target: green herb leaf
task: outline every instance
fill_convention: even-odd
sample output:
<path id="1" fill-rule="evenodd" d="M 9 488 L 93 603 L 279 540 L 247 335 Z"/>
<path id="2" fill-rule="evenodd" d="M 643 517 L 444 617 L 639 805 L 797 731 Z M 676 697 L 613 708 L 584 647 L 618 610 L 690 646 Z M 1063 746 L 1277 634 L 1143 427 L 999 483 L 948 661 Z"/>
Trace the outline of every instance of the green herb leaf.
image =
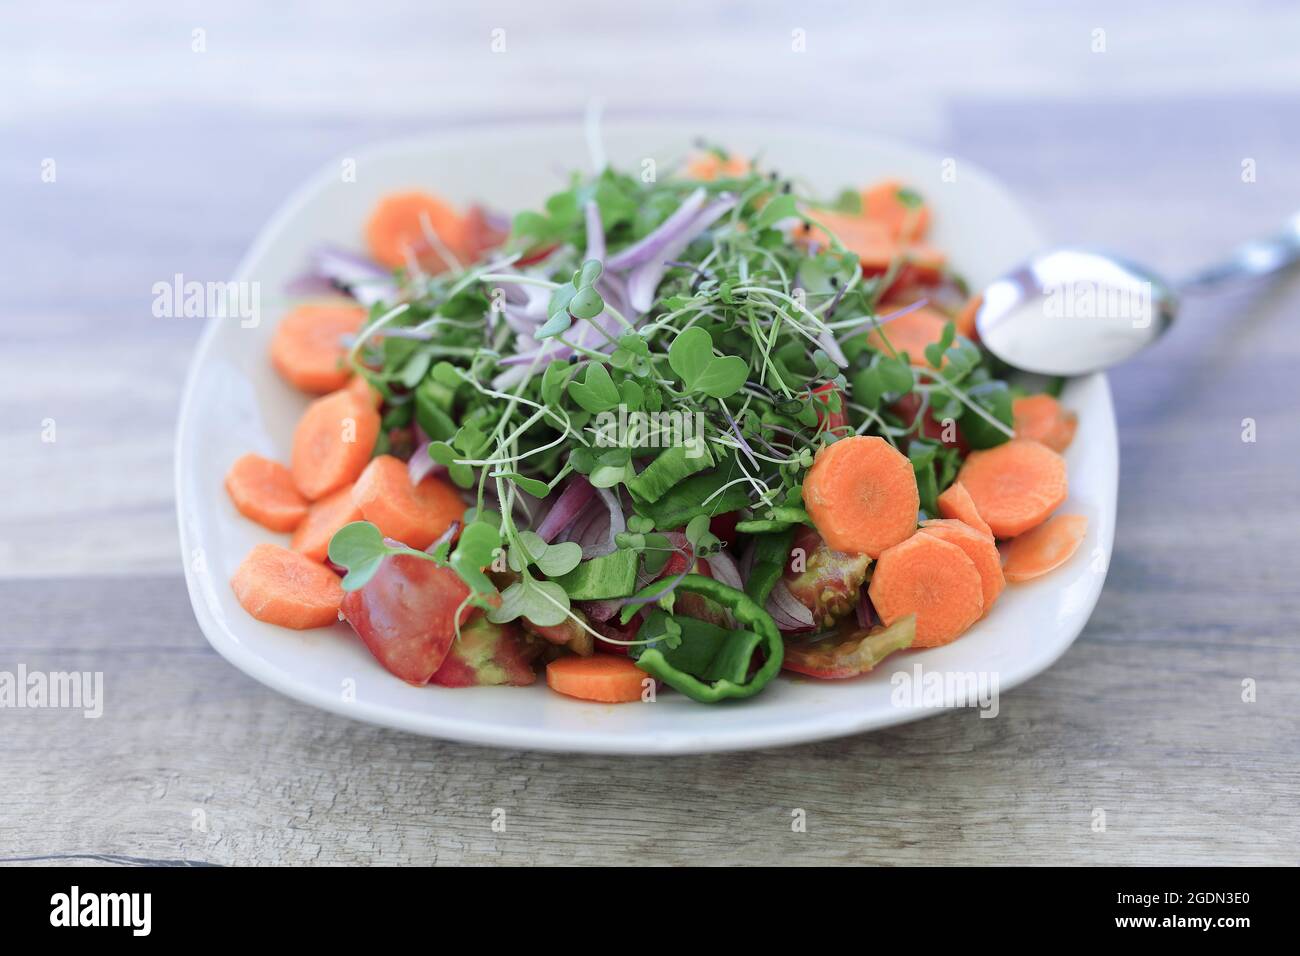
<path id="1" fill-rule="evenodd" d="M 349 570 L 341 583 L 344 590 L 351 591 L 361 588 L 374 576 L 385 558 L 392 552 L 385 542 L 382 534 L 374 524 L 364 521 L 356 521 L 346 525 L 335 533 L 330 540 L 328 552 L 331 561 Z"/>
<path id="2" fill-rule="evenodd" d="M 748 363 L 736 356 L 716 357 L 713 353 L 713 341 L 707 330 L 696 325 L 677 335 L 669 349 L 669 363 L 688 391 L 701 392 L 716 398 L 725 398 L 737 392 L 744 384 L 748 376 Z"/>
<path id="3" fill-rule="evenodd" d="M 620 399 L 619 390 L 614 384 L 609 373 L 602 364 L 593 362 L 588 368 L 585 378 L 582 382 L 574 380 L 568 384 L 568 395 L 582 408 L 593 413 L 599 413 L 616 407 Z"/>

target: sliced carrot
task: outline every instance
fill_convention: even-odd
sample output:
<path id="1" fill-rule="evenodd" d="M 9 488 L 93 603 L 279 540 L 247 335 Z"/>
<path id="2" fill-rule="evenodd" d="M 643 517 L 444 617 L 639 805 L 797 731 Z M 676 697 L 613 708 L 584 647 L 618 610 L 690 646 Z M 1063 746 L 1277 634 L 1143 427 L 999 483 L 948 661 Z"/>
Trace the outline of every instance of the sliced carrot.
<path id="1" fill-rule="evenodd" d="M 982 293 L 969 298 L 957 313 L 954 319 L 957 334 L 972 341 L 977 339 L 976 317 L 983 302 Z"/>
<path id="2" fill-rule="evenodd" d="M 1012 540 L 1006 549 L 1006 563 L 1003 570 L 1007 581 L 1023 582 L 1047 573 L 1061 566 L 1073 556 L 1086 536 L 1088 523 L 1086 516 L 1063 514 L 1054 517 L 1038 527 Z"/>
<path id="3" fill-rule="evenodd" d="M 993 538 L 993 531 L 980 515 L 968 492 L 960 482 L 955 482 L 937 497 L 938 511 L 943 518 L 959 520 L 976 530 Z"/>
<path id="4" fill-rule="evenodd" d="M 958 481 L 966 488 L 978 512 L 998 539 L 1015 537 L 1041 524 L 1066 500 L 1068 484 L 1064 459 L 1056 452 L 1039 442 L 1017 438 L 987 450 L 971 452 L 958 475 Z"/>
<path id="5" fill-rule="evenodd" d="M 872 436 L 851 436 L 824 447 L 818 453 L 804 481 L 803 496 L 808 513 L 825 541 L 834 550 L 866 554 L 874 558 L 912 534 L 916 528 L 919 508 L 919 492 L 911 462 L 884 439 Z"/>
<path id="6" fill-rule="evenodd" d="M 730 155 L 724 160 L 711 150 L 691 159 L 684 170 L 687 178 L 706 181 L 711 181 L 721 178 L 731 178 L 743 176 L 748 173 L 750 166 L 748 161 L 738 156 Z"/>
<path id="7" fill-rule="evenodd" d="M 273 544 L 263 543 L 255 546 L 240 565 L 230 583 L 241 606 L 256 619 L 268 623 L 296 629 L 323 627 L 335 623 L 344 594 L 338 577 L 333 571 L 301 554 Z"/>
<path id="8" fill-rule="evenodd" d="M 929 367 L 924 351 L 927 346 L 940 340 L 948 320 L 943 314 L 933 309 L 922 307 L 890 320 L 888 315 L 881 317 L 882 323 L 881 328 L 873 328 L 868 335 L 868 343 L 888 354 L 906 352 L 912 365 Z"/>
<path id="9" fill-rule="evenodd" d="M 352 372 L 343 365 L 346 352 L 341 340 L 344 335 L 354 334 L 361 328 L 367 312 L 358 306 L 342 304 L 310 304 L 298 306 L 285 315 L 276 328 L 270 347 L 270 356 L 275 369 L 290 383 L 301 390 L 314 394 L 322 394 L 345 387 Z"/>
<path id="10" fill-rule="evenodd" d="M 356 374 L 348 382 L 345 388 L 377 409 L 382 406 L 383 398 L 382 393 L 368 382 L 364 375 Z"/>
<path id="11" fill-rule="evenodd" d="M 1015 433 L 1017 437 L 1039 441 L 1055 451 L 1063 453 L 1072 442 L 1078 425 L 1077 415 L 1064 409 L 1054 397 L 1046 394 L 1038 394 L 1015 399 L 1012 408 Z"/>
<path id="12" fill-rule="evenodd" d="M 272 531 L 285 532 L 294 530 L 307 515 L 308 503 L 296 487 L 289 469 L 277 462 L 249 453 L 236 460 L 226 475 L 225 486 L 235 506 L 240 513 Z"/>
<path id="13" fill-rule="evenodd" d="M 548 686 L 559 693 L 580 699 L 608 703 L 641 701 L 645 681 L 651 678 L 627 657 L 603 654 L 586 657 L 571 656 L 558 658 L 547 665 L 546 676 Z"/>
<path id="14" fill-rule="evenodd" d="M 429 240 L 425 230 L 431 228 L 443 245 L 453 251 L 464 247 L 464 221 L 456 211 L 438 198 L 423 192 L 413 191 L 387 195 L 378 203 L 366 227 L 366 237 L 372 258 L 390 269 L 408 265 L 408 257 L 414 257 L 427 271 L 440 272 L 451 266 Z"/>
<path id="15" fill-rule="evenodd" d="M 311 505 L 304 519 L 295 531 L 290 545 L 291 549 L 321 563 L 327 559 L 329 542 L 334 533 L 345 525 L 362 519 L 361 511 L 355 504 L 352 497 L 353 484 L 349 484 L 328 495 Z"/>
<path id="16" fill-rule="evenodd" d="M 916 614 L 916 634 L 912 647 L 932 647 L 951 643 L 983 614 L 983 581 L 974 563 L 961 548 L 933 534 L 918 533 L 884 552 L 877 561 L 868 591 L 873 605 L 885 624 L 890 625 L 910 614 Z"/>
<path id="17" fill-rule="evenodd" d="M 353 500 L 366 520 L 376 525 L 384 535 L 402 542 L 412 548 L 423 550 L 430 545 L 464 514 L 466 505 L 453 485 L 436 476 L 428 476 L 412 487 L 407 464 L 390 455 L 382 455 L 373 459 L 361 474 L 353 488 Z"/>
<path id="18" fill-rule="evenodd" d="M 978 531 L 961 521 L 952 519 L 933 519 L 923 523 L 920 530 L 924 533 L 933 535 L 960 548 L 974 564 L 982 581 L 983 613 L 987 614 L 1005 587 L 1001 556 L 991 536 Z"/>
<path id="19" fill-rule="evenodd" d="M 831 244 L 827 229 L 834 234 L 844 248 L 857 255 L 865 272 L 874 274 L 886 271 L 896 258 L 901 257 L 901 250 L 890 236 L 887 227 L 880 223 L 870 221 L 860 216 L 823 209 L 810 213 L 825 229 L 815 226 L 797 229 L 794 238 L 802 244 L 816 243 L 821 249 L 829 248 Z"/>
<path id="20" fill-rule="evenodd" d="M 316 500 L 356 480 L 370 459 L 380 428 L 380 416 L 373 406 L 346 388 L 313 401 L 306 409 L 295 431 L 291 459 L 292 480 L 307 499 Z"/>
<path id="21" fill-rule="evenodd" d="M 861 192 L 864 217 L 884 225 L 893 239 L 904 242 L 916 241 L 923 237 L 929 224 L 929 208 L 923 204 L 909 204 L 902 199 L 899 192 L 905 188 L 899 180 L 890 179 L 876 183 Z"/>

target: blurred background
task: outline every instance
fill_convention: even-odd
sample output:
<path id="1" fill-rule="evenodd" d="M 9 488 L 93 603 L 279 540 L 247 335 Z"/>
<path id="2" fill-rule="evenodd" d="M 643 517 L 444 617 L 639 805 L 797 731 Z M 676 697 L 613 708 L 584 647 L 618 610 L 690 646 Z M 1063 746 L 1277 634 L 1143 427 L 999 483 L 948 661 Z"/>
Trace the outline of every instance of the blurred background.
<path id="1" fill-rule="evenodd" d="M 1098 243 L 1177 276 L 1276 226 L 1300 207 L 1300 11 L 1294 2 L 1050 3 L 500 2 L 59 2 L 0 6 L 0 620 L 0 666 L 118 668 L 107 690 L 119 719 L 84 723 L 78 714 L 0 714 L 0 857 L 80 852 L 225 861 L 494 860 L 783 860 L 815 847 L 821 860 L 959 862 L 1294 860 L 1300 654 L 1293 643 L 1300 602 L 1297 381 L 1299 292 L 1294 277 L 1253 293 L 1191 304 L 1160 346 L 1113 374 L 1123 467 L 1116 549 L 1106 589 L 1088 630 L 1061 663 L 1005 701 L 1000 721 L 955 714 L 872 735 L 769 755 L 613 762 L 479 751 L 356 725 L 283 700 L 217 659 L 196 628 L 182 582 L 172 498 L 172 448 L 179 395 L 201 321 L 152 317 L 152 285 L 177 273 L 202 281 L 227 279 L 257 232 L 297 185 L 341 154 L 389 138 L 534 117 L 576 117 L 597 97 L 608 115 L 672 115 L 703 131 L 710 115 L 801 119 L 913 142 L 977 163 L 1011 186 L 1053 240 Z M 772 815 L 783 830 L 793 799 L 832 808 L 799 847 L 754 835 L 744 822 Z M 482 833 L 479 819 L 504 787 L 529 796 L 532 817 L 509 845 Z M 1091 807 L 1114 807 L 1112 842 L 1088 829 Z M 1242 708 L 1241 680 L 1271 679 L 1256 708 Z M 226 814 L 209 832 L 189 829 L 193 806 Z M 735 782 L 734 806 L 717 804 L 716 772 Z M 570 812 L 595 785 L 605 803 Z M 1241 442 L 1244 419 L 1257 422 L 1258 442 Z M 58 442 L 42 441 L 45 421 L 57 422 Z M 377 822 L 373 810 L 387 805 L 400 817 Z"/>

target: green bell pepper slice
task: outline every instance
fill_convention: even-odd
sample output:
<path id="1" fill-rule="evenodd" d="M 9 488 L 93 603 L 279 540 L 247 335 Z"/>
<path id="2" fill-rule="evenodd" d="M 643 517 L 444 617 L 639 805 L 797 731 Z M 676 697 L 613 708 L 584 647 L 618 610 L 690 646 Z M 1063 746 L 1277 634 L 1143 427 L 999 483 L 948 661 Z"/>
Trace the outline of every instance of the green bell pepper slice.
<path id="1" fill-rule="evenodd" d="M 757 605 L 764 606 L 774 586 L 784 573 L 790 554 L 794 533 L 793 527 L 755 537 L 755 549 L 749 577 L 745 584 L 746 593 Z"/>
<path id="2" fill-rule="evenodd" d="M 687 618 L 673 618 L 682 628 L 682 642 L 676 649 L 653 645 L 645 648 L 636 660 L 638 667 L 694 700 L 707 704 L 733 698 L 747 698 L 757 693 L 780 672 L 785 647 L 780 632 L 766 610 L 744 593 L 713 579 L 695 574 L 686 574 L 675 587 L 708 598 L 729 610 L 739 629 L 730 631 Z M 752 677 L 747 674 L 752 653 L 760 646 L 765 650 L 766 659 Z M 700 674 L 687 672 L 687 667 L 699 670 Z"/>

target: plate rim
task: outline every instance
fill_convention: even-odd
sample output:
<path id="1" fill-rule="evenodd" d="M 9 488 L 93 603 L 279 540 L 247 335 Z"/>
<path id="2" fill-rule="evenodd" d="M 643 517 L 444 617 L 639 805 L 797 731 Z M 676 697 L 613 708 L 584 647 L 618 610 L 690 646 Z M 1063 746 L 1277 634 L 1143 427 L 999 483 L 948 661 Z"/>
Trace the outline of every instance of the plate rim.
<path id="1" fill-rule="evenodd" d="M 323 693 L 262 660 L 211 610 L 192 560 L 196 545 L 187 526 L 184 489 L 185 457 L 200 374 L 222 320 L 208 317 L 189 362 L 180 401 L 173 450 L 173 486 L 181 556 L 190 603 L 206 640 L 225 660 L 250 677 L 296 701 L 352 719 L 451 742 L 547 752 L 637 756 L 746 751 L 828 740 L 924 719 L 956 708 L 927 706 L 895 707 L 883 718 L 876 712 L 859 713 L 849 708 L 834 716 L 820 715 L 815 725 L 792 722 L 761 727 L 725 728 L 702 726 L 698 733 L 667 732 L 627 738 L 555 729 L 515 728 L 505 730 L 470 719 L 422 713 L 377 701 L 344 701 L 339 695 Z M 447 123 L 440 133 L 415 135 L 380 141 L 329 160 L 288 194 L 259 230 L 230 277 L 238 282 L 279 238 L 294 215 L 336 179 L 339 160 L 365 161 L 436 146 L 451 130 L 488 137 L 518 129 L 582 132 L 582 124 L 571 117 L 540 117 Z M 1099 542 L 1107 559 L 1074 634 L 1028 668 L 1007 678 L 999 674 L 999 694 L 1017 687 L 1049 669 L 1078 640 L 1101 596 L 1113 552 L 1119 471 L 1118 427 L 1108 377 L 1101 371 L 1082 378 L 1096 389 L 1114 440 L 1115 467 L 1106 477 L 1109 512 L 1104 523 L 1105 539 Z M 850 138 L 868 148 L 899 149 L 934 153 L 932 149 L 831 124 L 814 124 L 770 118 L 729 115 L 724 117 L 631 114 L 609 118 L 604 127 L 665 128 L 715 121 L 741 128 L 764 126 L 786 133 L 832 134 Z M 1014 199 L 1015 194 L 996 177 L 962 157 L 962 175 L 976 177 Z M 1037 245 L 1043 245 L 1042 234 L 1026 212 Z"/>

